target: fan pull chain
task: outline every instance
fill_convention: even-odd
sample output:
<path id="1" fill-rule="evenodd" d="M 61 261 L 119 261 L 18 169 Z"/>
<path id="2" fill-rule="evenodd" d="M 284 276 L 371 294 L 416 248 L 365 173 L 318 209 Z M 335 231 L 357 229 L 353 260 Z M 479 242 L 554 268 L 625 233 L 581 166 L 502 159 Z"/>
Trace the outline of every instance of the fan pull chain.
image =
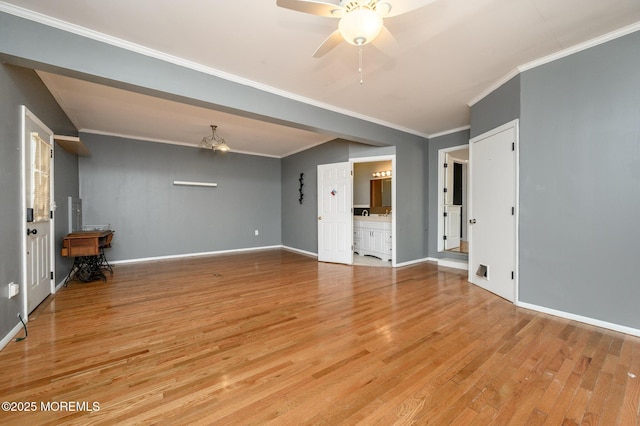
<path id="1" fill-rule="evenodd" d="M 359 63 L 358 70 L 360 77 L 360 82 L 358 82 L 362 85 L 364 81 L 363 78 L 363 68 L 362 64 L 363 60 L 363 48 L 361 44 L 359 47 L 358 55 L 359 57 Z"/>

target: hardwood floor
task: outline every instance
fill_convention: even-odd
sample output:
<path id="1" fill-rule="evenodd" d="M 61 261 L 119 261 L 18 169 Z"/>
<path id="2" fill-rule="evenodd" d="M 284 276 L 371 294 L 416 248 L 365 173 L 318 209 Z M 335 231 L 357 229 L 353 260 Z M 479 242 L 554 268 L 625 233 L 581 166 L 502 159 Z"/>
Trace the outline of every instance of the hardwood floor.
<path id="1" fill-rule="evenodd" d="M 223 425 L 274 424 L 379 425 L 400 424 L 474 425 L 539 424 L 638 425 L 640 390 L 640 338 L 521 309 L 467 282 L 464 272 L 423 264 L 395 269 L 318 263 L 315 259 L 279 249 L 253 252 L 114 266 L 114 275 L 105 283 L 72 283 L 38 307 L 30 319 L 27 340 L 10 343 L 0 354 L 0 400 L 36 404 L 34 412 L 0 412 L 0 422 L 11 424 L 218 424 Z M 87 403 L 70 411 L 65 402 Z"/>

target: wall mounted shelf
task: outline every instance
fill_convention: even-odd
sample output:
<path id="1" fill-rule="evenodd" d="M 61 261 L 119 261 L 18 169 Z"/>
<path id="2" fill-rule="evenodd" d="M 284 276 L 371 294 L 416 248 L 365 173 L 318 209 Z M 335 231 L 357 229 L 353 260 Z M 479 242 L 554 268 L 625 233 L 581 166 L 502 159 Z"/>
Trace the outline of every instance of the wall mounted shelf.
<path id="1" fill-rule="evenodd" d="M 189 186 L 208 187 L 217 187 L 217 183 L 202 182 L 186 181 L 173 181 L 173 185 L 182 186 Z"/>
<path id="2" fill-rule="evenodd" d="M 68 136 L 58 135 L 54 135 L 54 140 L 67 152 L 81 156 L 89 156 L 90 152 L 86 146 L 82 142 L 79 137 Z"/>

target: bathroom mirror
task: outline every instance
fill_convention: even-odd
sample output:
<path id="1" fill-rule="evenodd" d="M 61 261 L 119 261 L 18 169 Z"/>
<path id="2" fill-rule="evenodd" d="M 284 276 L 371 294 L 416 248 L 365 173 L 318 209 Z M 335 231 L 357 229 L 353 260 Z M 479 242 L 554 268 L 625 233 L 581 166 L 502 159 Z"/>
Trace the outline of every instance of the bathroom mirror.
<path id="1" fill-rule="evenodd" d="M 392 192 L 391 177 L 386 179 L 374 179 L 370 181 L 370 204 L 372 213 L 384 213 L 392 208 Z"/>

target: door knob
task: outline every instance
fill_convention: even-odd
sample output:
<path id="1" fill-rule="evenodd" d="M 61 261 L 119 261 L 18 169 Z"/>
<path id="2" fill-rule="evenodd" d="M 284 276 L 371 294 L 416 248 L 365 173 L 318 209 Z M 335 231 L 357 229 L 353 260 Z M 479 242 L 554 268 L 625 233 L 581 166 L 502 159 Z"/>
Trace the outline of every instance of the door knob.
<path id="1" fill-rule="evenodd" d="M 27 236 L 32 235 L 30 234 L 36 235 L 37 233 L 37 229 L 27 229 Z"/>
<path id="2" fill-rule="evenodd" d="M 318 220 L 322 220 L 322 216 L 318 216 Z"/>
<path id="3" fill-rule="evenodd" d="M 470 219 L 469 222 L 470 224 L 474 224 L 476 223 L 476 219 Z"/>

